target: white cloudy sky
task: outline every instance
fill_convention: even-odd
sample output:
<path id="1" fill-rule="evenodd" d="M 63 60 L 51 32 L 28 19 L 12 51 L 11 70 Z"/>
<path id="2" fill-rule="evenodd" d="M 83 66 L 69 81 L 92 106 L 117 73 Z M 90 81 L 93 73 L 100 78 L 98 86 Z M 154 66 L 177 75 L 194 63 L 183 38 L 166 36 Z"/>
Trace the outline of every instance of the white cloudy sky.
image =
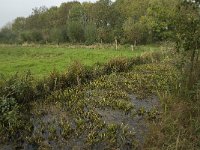
<path id="1" fill-rule="evenodd" d="M 7 23 L 13 21 L 16 17 L 23 16 L 27 16 L 31 14 L 32 10 L 32 8 L 43 6 L 51 7 L 52 6 L 59 6 L 61 3 L 69 1 L 75 1 L 73 0 L 0 0 L 0 28 L 3 26 Z M 82 1 L 87 1 L 94 2 L 98 0 L 75 0 L 77 1 L 84 2 Z"/>

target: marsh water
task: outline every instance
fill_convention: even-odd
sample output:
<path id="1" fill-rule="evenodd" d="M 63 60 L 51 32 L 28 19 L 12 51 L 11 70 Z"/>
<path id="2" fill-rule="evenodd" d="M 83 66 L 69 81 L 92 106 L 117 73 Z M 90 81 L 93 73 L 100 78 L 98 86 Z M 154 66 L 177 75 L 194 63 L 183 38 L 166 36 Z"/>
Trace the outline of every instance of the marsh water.
<path id="1" fill-rule="evenodd" d="M 30 117 L 30 121 L 32 122 L 33 126 L 32 137 L 39 137 L 43 140 L 42 144 L 54 150 L 61 149 L 65 150 L 72 149 L 79 149 L 84 148 L 84 139 L 86 135 L 82 134 L 81 136 L 77 137 L 73 137 L 67 141 L 63 138 L 62 133 L 62 128 L 60 125 L 60 120 L 62 114 L 66 119 L 70 120 L 71 118 L 62 110 L 53 110 L 47 111 L 48 113 L 41 113 L 39 118 L 34 115 Z M 95 111 L 100 115 L 102 120 L 107 124 L 116 124 L 120 125 L 122 124 L 128 127 L 130 131 L 134 133 L 136 138 L 141 145 L 144 141 L 146 139 L 144 138 L 148 131 L 147 123 L 145 117 L 141 114 L 136 113 L 141 110 L 148 112 L 152 111 L 153 109 L 160 110 L 160 104 L 158 98 L 154 96 L 144 99 L 139 99 L 133 94 L 129 94 L 130 101 L 134 108 L 134 112 L 128 114 L 124 111 L 106 108 L 104 109 L 99 108 L 95 108 Z M 1 145 L 1 150 L 23 149 L 26 150 L 35 150 L 40 146 L 35 143 L 21 142 L 20 146 L 17 144 L 10 142 L 5 145 Z M 101 145 L 97 145 L 93 148 L 101 150 Z M 77 128 L 72 123 L 72 128 Z M 55 136 L 52 136 L 52 132 L 53 134 Z"/>

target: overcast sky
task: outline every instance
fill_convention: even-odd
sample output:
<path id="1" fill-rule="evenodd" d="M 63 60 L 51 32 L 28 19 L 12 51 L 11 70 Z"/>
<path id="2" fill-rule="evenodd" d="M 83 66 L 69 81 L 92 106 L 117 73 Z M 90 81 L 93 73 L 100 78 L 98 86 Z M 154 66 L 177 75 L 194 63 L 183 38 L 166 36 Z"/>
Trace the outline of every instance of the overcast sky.
<path id="1" fill-rule="evenodd" d="M 0 0 L 0 28 L 9 22 L 13 21 L 16 17 L 25 16 L 25 17 L 31 14 L 33 8 L 43 6 L 47 6 L 48 8 L 52 6 L 59 6 L 61 3 L 71 1 L 75 1 L 73 0 Z M 82 1 L 87 1 L 94 2 L 98 0 L 75 0 L 77 1 L 84 2 Z"/>

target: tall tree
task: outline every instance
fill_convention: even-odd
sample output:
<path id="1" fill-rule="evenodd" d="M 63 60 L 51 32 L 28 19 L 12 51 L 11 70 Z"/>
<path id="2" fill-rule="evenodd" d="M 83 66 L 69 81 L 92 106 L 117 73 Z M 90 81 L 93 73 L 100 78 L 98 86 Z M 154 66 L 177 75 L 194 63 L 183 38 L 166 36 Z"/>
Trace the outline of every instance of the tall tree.
<path id="1" fill-rule="evenodd" d="M 191 0 L 184 0 L 178 5 L 175 19 L 175 34 L 177 46 L 178 50 L 182 49 L 183 50 L 190 53 L 191 55 L 191 64 L 190 73 L 194 72 L 193 71 L 195 59 L 195 56 L 197 61 L 198 59 L 200 47 L 200 2 L 196 0 L 197 1 Z"/>
<path id="2" fill-rule="evenodd" d="M 172 32 L 174 28 L 173 24 L 173 20 L 175 12 L 175 9 L 178 2 L 177 0 L 161 0 L 163 1 L 157 0 L 150 0 L 149 2 L 149 6 L 147 10 L 147 14 L 140 19 L 147 25 L 149 32 L 149 37 L 151 37 L 153 42 L 165 40 L 172 36 L 173 32 Z"/>

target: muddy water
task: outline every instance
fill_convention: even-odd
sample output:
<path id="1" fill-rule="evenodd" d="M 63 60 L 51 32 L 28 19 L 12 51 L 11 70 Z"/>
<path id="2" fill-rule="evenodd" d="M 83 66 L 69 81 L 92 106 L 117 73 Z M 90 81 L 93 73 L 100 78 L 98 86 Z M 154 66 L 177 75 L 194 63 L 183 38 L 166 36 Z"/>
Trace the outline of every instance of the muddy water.
<path id="1" fill-rule="evenodd" d="M 64 117 L 66 120 L 70 120 L 69 114 L 66 113 L 59 109 L 55 109 L 51 109 L 46 111 L 46 112 L 39 116 L 32 116 L 31 121 L 33 124 L 33 130 L 32 137 L 38 137 L 42 138 L 42 146 L 47 149 L 53 149 L 57 150 L 61 149 L 65 150 L 72 149 L 80 149 L 84 147 L 84 143 L 85 137 L 81 136 L 80 137 L 76 137 L 70 138 L 67 142 L 62 136 L 62 128 L 59 123 L 60 122 L 60 118 Z M 158 99 L 155 95 L 150 98 L 144 99 L 137 99 L 136 95 L 131 94 L 130 96 L 129 94 L 129 100 L 132 104 L 134 107 L 133 113 L 126 114 L 125 112 L 119 110 L 115 110 L 107 108 L 105 109 L 95 108 L 95 111 L 98 112 L 101 117 L 102 120 L 107 124 L 119 124 L 119 125 L 123 124 L 128 126 L 130 131 L 134 132 L 137 140 L 141 145 L 144 141 L 144 137 L 145 135 L 148 131 L 145 118 L 143 116 L 137 115 L 136 111 L 142 108 L 146 110 L 146 111 L 150 111 L 155 108 L 160 109 L 160 104 Z M 14 145 L 13 143 L 9 143 L 5 145 L 0 146 L 0 150 L 11 150 L 16 149 L 33 150 L 38 149 L 39 145 L 35 144 L 37 143 L 31 143 L 25 142 L 20 145 L 22 146 Z M 56 139 L 51 138 L 52 134 L 50 128 L 53 128 Z"/>
<path id="2" fill-rule="evenodd" d="M 142 135 L 145 130 L 146 132 L 146 128 L 144 120 L 141 116 L 136 115 L 134 116 L 128 115 L 123 112 L 119 110 L 112 110 L 106 109 L 104 110 L 98 109 L 95 110 L 101 115 L 103 120 L 108 124 L 117 124 L 122 125 L 120 124 L 126 125 L 128 126 L 130 131 L 134 132 L 136 136 L 136 139 L 138 139 L 138 141 L 143 142 L 143 140 Z"/>
<path id="3" fill-rule="evenodd" d="M 20 146 L 16 145 L 12 143 L 9 143 L 5 145 L 0 145 L 0 150 L 34 150 L 38 149 L 38 145 L 36 144 L 24 143 Z"/>
<path id="4" fill-rule="evenodd" d="M 159 109 L 159 110 L 161 109 L 159 101 L 157 97 L 155 96 L 150 97 L 145 99 L 138 99 L 135 95 L 131 94 L 133 95 L 129 95 L 131 103 L 133 104 L 136 110 L 141 109 L 139 108 L 143 108 L 147 111 L 149 111 L 155 108 Z"/>
<path id="5" fill-rule="evenodd" d="M 96 111 L 101 115 L 103 120 L 108 124 L 123 124 L 128 126 L 131 131 L 135 132 L 136 139 L 137 139 L 140 144 L 142 144 L 144 141 L 144 137 L 148 131 L 146 123 L 144 117 L 136 114 L 126 114 L 122 111 L 119 110 L 105 109 L 104 110 L 96 108 Z M 146 110 L 147 112 L 153 110 L 151 109 L 156 109 L 160 110 L 160 104 L 158 98 L 155 96 L 150 97 L 152 98 L 142 99 L 136 99 L 138 98 L 134 95 L 129 95 L 130 101 L 133 105 L 135 109 L 135 110 L 133 111 L 138 112 L 136 111 L 142 108 Z"/>

